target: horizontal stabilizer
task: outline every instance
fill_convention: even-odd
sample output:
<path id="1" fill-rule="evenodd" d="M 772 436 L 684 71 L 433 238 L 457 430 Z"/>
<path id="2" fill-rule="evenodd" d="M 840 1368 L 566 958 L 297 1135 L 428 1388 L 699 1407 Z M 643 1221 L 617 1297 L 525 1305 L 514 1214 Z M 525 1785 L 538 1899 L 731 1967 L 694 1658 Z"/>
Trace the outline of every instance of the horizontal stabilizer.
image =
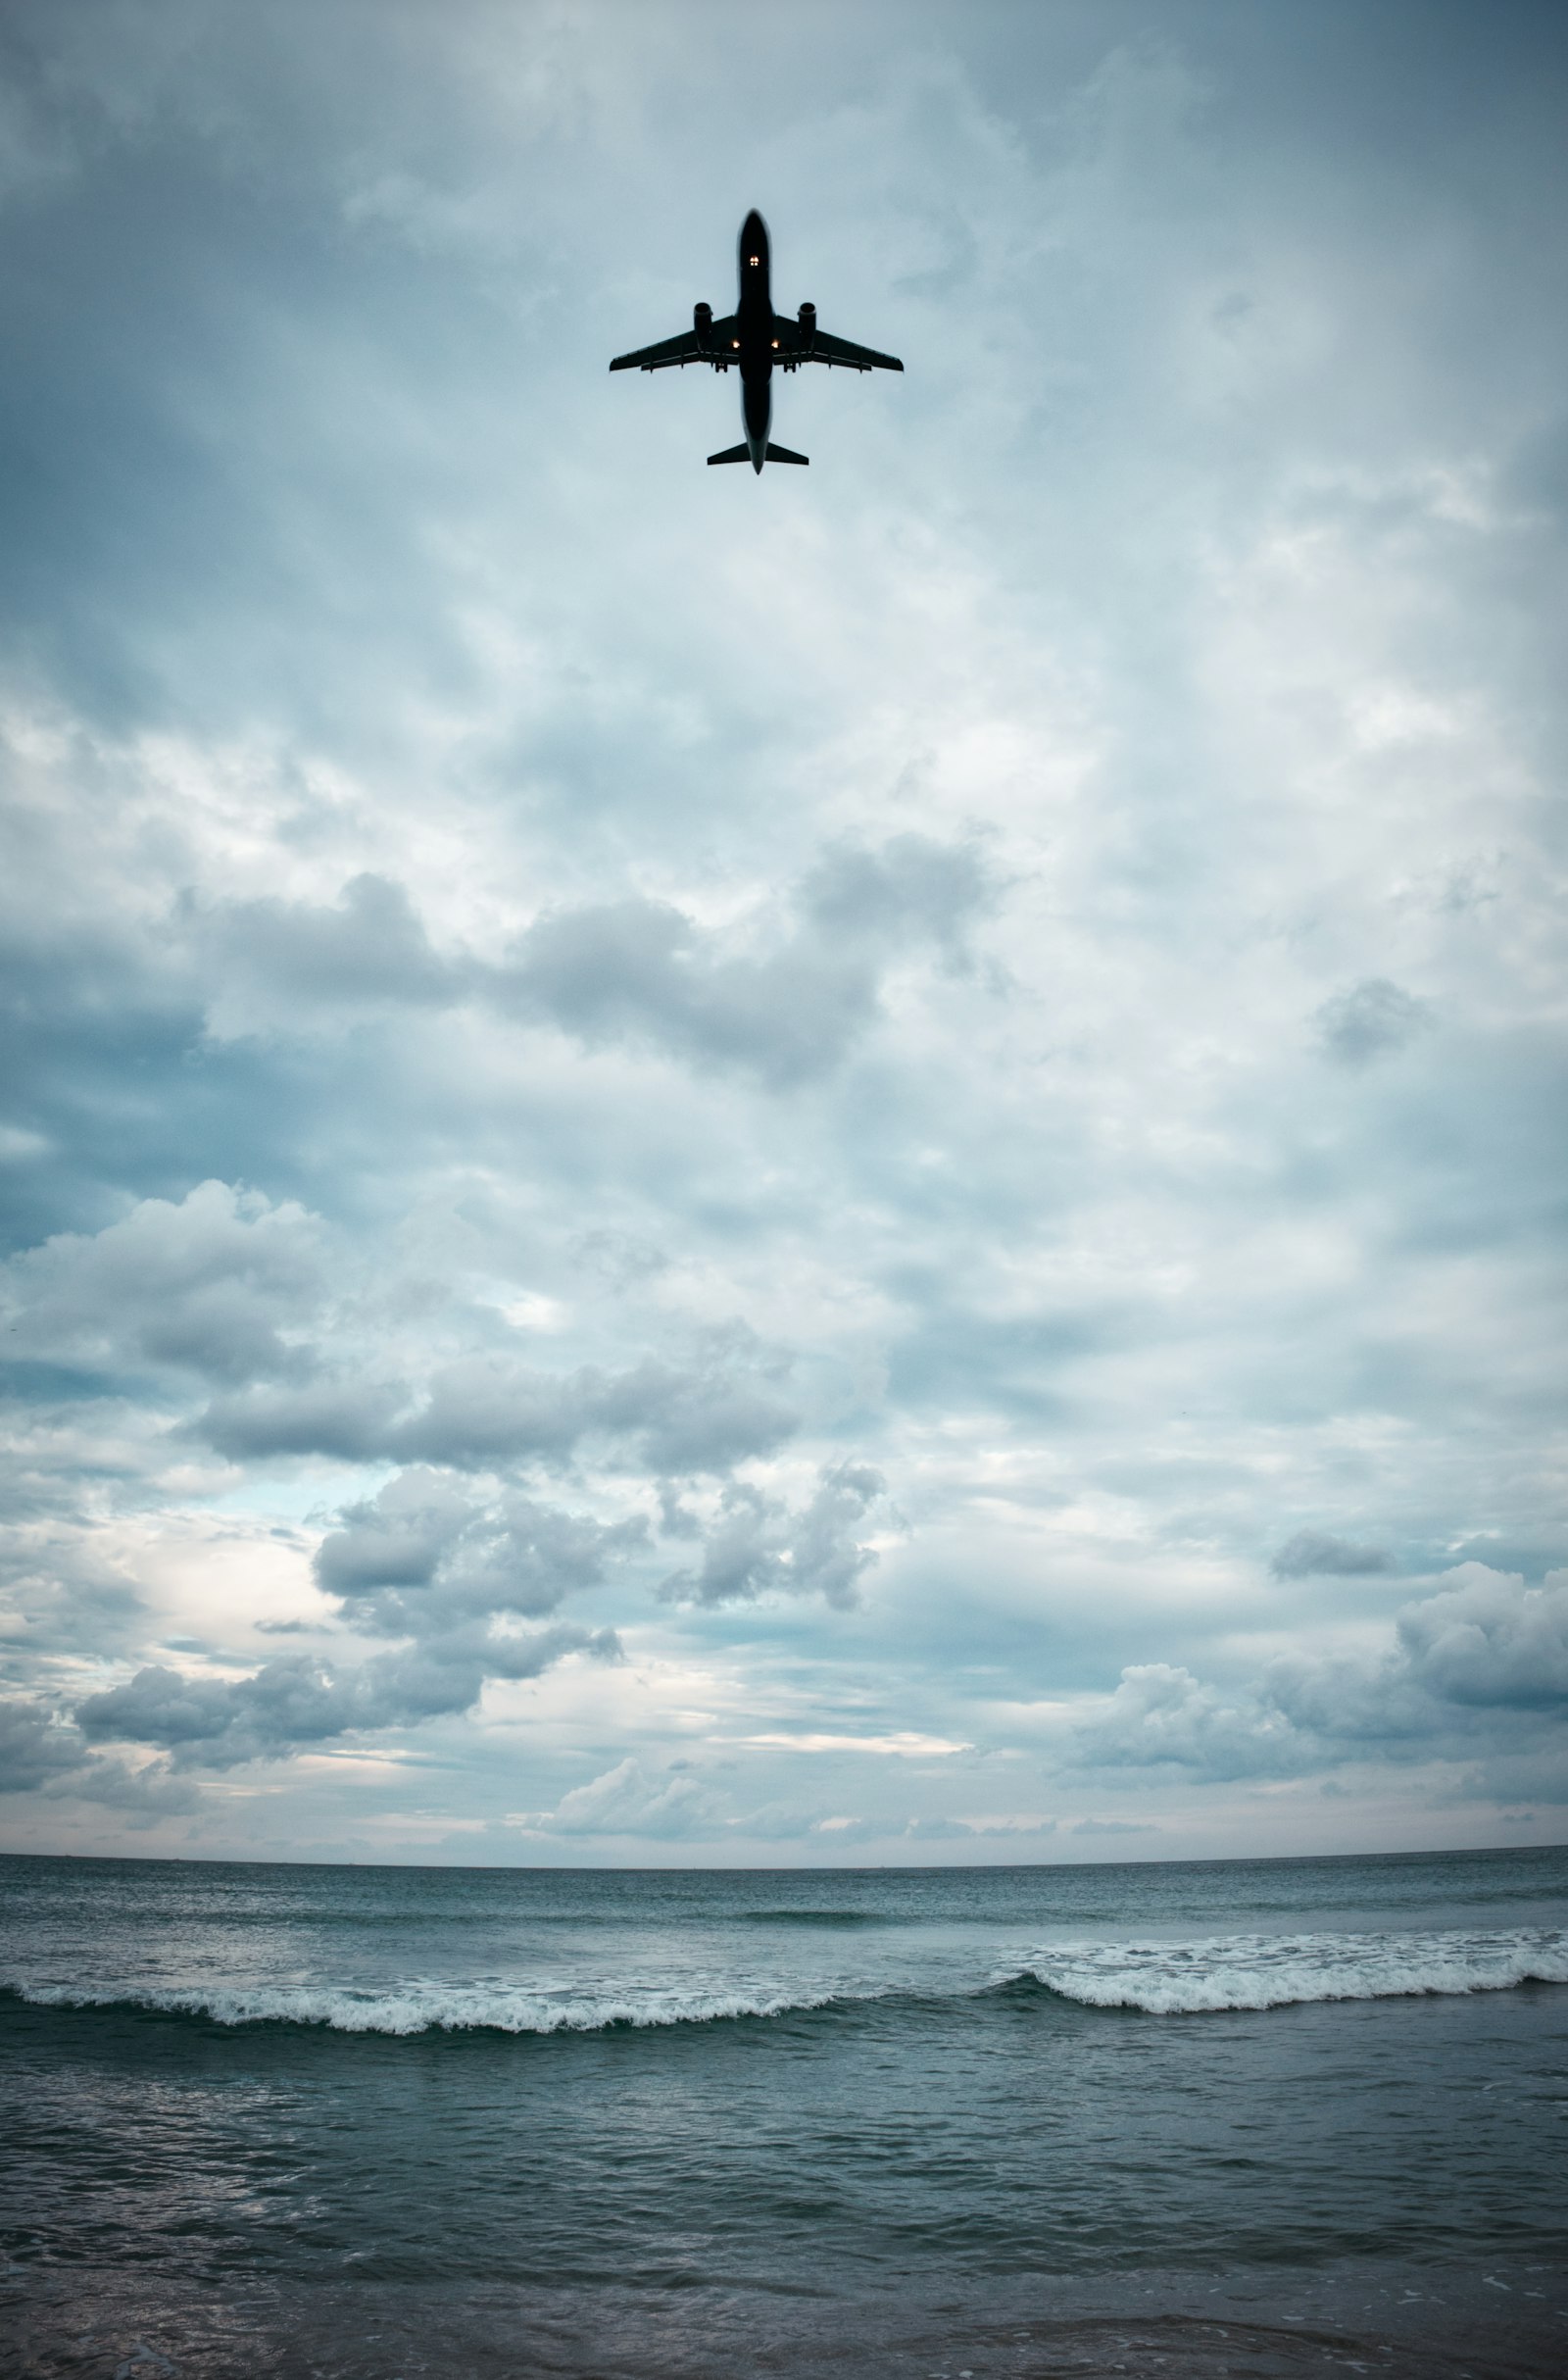
<path id="1" fill-rule="evenodd" d="M 765 461 L 805 466 L 808 465 L 808 458 L 786 447 L 769 442 L 765 449 Z"/>
<path id="2" fill-rule="evenodd" d="M 708 459 L 709 465 L 722 465 L 748 462 L 750 458 L 749 447 L 743 443 L 726 450 L 710 455 Z"/>

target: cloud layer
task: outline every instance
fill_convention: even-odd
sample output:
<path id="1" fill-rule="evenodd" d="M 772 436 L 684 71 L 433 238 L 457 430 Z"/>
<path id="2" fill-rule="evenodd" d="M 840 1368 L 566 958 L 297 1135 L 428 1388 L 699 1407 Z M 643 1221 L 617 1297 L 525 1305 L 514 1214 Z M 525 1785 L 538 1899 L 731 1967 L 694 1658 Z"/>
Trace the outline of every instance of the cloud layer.
<path id="1" fill-rule="evenodd" d="M 1563 38 L 1542 10 L 1218 13 L 1199 1 L 759 13 L 715 45 L 706 7 L 401 6 L 17 4 L 1 33 L 0 274 L 15 365 L 0 400 L 8 533 L 0 570 L 0 996 L 4 1002 L 0 1818 L 16 1845 L 360 1858 L 1077 1858 L 1495 1841 L 1560 1826 L 1564 1755 L 1562 828 L 1564 507 Z M 779 302 L 906 357 L 902 379 L 788 378 L 777 421 L 809 472 L 708 472 L 735 408 L 729 380 L 608 374 L 608 356 L 724 299 L 740 212 L 769 213 Z"/>

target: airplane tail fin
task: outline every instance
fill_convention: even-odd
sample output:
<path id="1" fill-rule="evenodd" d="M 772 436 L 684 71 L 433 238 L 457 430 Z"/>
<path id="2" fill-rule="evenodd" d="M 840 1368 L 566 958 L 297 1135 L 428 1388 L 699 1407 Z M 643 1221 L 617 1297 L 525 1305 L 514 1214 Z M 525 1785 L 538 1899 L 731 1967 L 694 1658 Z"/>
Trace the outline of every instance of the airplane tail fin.
<path id="1" fill-rule="evenodd" d="M 786 447 L 769 442 L 765 446 L 764 457 L 766 461 L 805 466 L 808 464 L 808 458 Z M 743 443 L 708 457 L 709 465 L 740 464 L 751 460 L 750 447 Z"/>

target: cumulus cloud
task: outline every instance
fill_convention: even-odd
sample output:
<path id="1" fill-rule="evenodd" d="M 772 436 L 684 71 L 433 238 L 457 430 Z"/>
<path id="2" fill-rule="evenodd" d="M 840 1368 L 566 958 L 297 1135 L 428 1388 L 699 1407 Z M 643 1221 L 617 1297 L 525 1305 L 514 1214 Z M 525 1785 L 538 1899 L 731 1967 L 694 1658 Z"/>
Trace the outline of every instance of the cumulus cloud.
<path id="1" fill-rule="evenodd" d="M 641 1514 L 605 1524 L 509 1491 L 492 1501 L 477 1498 L 439 1473 L 413 1469 L 385 1484 L 371 1501 L 345 1509 L 341 1527 L 324 1538 L 316 1555 L 317 1578 L 358 1626 L 385 1634 L 429 1636 L 482 1615 L 504 1612 L 537 1618 L 556 1611 L 567 1595 L 602 1583 L 612 1561 L 647 1542 L 649 1525 Z"/>
<path id="2" fill-rule="evenodd" d="M 0 1795 L 37 1794 L 41 1800 L 95 1804 L 110 1809 L 134 1825 L 192 1810 L 198 1807 L 198 1793 L 188 1781 L 173 1776 L 165 1760 L 135 1764 L 94 1753 L 82 1730 L 36 1699 L 18 1697 L 0 1700 Z"/>
<path id="3" fill-rule="evenodd" d="M 339 1668 L 305 1654 L 280 1658 L 238 1680 L 194 1677 L 150 1663 L 122 1686 L 88 1697 L 76 1708 L 75 1721 L 88 1740 L 152 1744 L 172 1752 L 176 1765 L 222 1769 L 357 1735 L 467 1711 L 477 1703 L 487 1678 L 534 1678 L 572 1654 L 618 1661 L 621 1649 L 614 1633 L 559 1625 L 525 1636 L 471 1630 Z"/>
<path id="4" fill-rule="evenodd" d="M 1540 1589 L 1528 1587 L 1521 1575 L 1495 1572 L 1480 1562 L 1468 1562 L 1446 1575 L 1453 1582 L 1441 1593 L 1403 1609 L 1397 1620 L 1400 1650 L 1413 1677 L 1431 1693 L 1450 1703 L 1484 1709 L 1561 1710 L 1568 1707 L 1568 1569 L 1548 1573 Z"/>
<path id="5" fill-rule="evenodd" d="M 1541 1588 L 1472 1562 L 1446 1574 L 1446 1584 L 1398 1611 L 1391 1647 L 1378 1657 L 1316 1656 L 1303 1652 L 1276 1657 L 1254 1680 L 1227 1693 L 1200 1681 L 1186 1668 L 1162 1663 L 1129 1666 L 1104 1710 L 1076 1730 L 1072 1758 L 1084 1767 L 1176 1769 L 1209 1780 L 1304 1774 L 1359 1758 L 1477 1760 L 1521 1752 L 1562 1763 L 1568 1753 L 1568 1572 L 1550 1573 Z"/>
<path id="6" fill-rule="evenodd" d="M 1145 1663 L 1126 1668 L 1104 1713 L 1080 1729 L 1075 1749 L 1080 1761 L 1088 1767 L 1179 1768 L 1215 1780 L 1294 1773 L 1300 1764 L 1300 1749 L 1287 1716 L 1250 1697 L 1231 1698 L 1199 1681 L 1186 1667 L 1164 1663 Z"/>
<path id="7" fill-rule="evenodd" d="M 324 1230 L 318 1219 L 290 1200 L 274 1204 L 263 1193 L 208 1179 L 176 1202 L 150 1198 L 92 1237 L 65 1233 L 10 1261 L 4 1281 L 13 1353 L 91 1367 L 163 1366 L 216 1383 L 296 1374 L 306 1361 L 287 1335 L 290 1326 L 316 1314 L 324 1291 Z"/>
<path id="8" fill-rule="evenodd" d="M 81 1765 L 87 1754 L 82 1739 L 74 1728 L 60 1721 L 47 1708 L 33 1700 L 17 1697 L 0 1700 L 0 1793 L 28 1792 Z"/>
<path id="9" fill-rule="evenodd" d="M 869 1466 L 848 1463 L 823 1470 L 815 1493 L 805 1507 L 794 1511 L 751 1482 L 733 1481 L 722 1490 L 717 1517 L 706 1533 L 700 1568 L 672 1573 L 659 1590 L 665 1600 L 713 1607 L 778 1592 L 801 1596 L 818 1594 L 829 1604 L 842 1608 L 854 1603 L 858 1578 L 878 1559 L 875 1549 L 860 1541 L 870 1512 L 884 1492 L 885 1480 Z"/>

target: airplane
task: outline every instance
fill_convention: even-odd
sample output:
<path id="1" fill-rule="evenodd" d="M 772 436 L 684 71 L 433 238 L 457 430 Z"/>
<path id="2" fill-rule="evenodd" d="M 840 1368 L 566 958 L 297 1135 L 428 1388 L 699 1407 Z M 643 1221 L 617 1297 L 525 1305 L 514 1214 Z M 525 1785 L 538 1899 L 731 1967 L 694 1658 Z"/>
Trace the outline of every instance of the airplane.
<path id="1" fill-rule="evenodd" d="M 814 304 L 803 303 L 796 319 L 774 313 L 771 300 L 769 236 L 762 216 L 754 209 L 746 218 L 739 238 L 739 299 L 734 315 L 715 320 L 709 304 L 696 304 L 692 329 L 612 360 L 611 372 L 634 369 L 650 372 L 690 363 L 709 363 L 720 373 L 739 367 L 745 441 L 707 458 L 710 466 L 749 462 L 760 475 L 765 461 L 807 466 L 808 457 L 769 441 L 772 371 L 775 365 L 792 373 L 803 363 L 816 363 L 860 371 L 905 369 L 899 358 L 854 344 L 818 327 Z"/>

